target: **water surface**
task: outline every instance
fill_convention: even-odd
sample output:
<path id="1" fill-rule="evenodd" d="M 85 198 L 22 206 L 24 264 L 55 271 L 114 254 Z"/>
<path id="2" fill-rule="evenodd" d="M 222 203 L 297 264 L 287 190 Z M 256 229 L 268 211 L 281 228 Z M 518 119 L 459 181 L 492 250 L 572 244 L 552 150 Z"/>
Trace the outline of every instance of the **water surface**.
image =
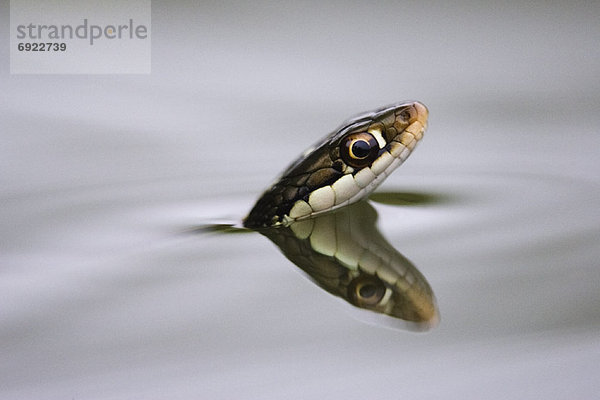
<path id="1" fill-rule="evenodd" d="M 110 398 L 400 398 L 592 398 L 599 392 L 600 260 L 599 95 L 598 6 L 579 4 L 564 6 L 404 6 L 276 6 L 264 4 L 204 6 L 181 3 L 153 6 L 153 73 L 148 76 L 9 76 L 4 62 L 0 103 L 1 230 L 0 235 L 0 398 Z M 423 274 L 434 293 L 442 320 L 428 333 L 417 333 L 366 323 L 354 313 L 354 306 L 329 294 L 310 281 L 262 234 L 191 233 L 198 226 L 239 222 L 261 192 L 298 153 L 353 114 L 407 98 L 423 101 L 430 109 L 430 127 L 414 154 L 381 186 L 372 201 L 380 234 Z M 8 46 L 0 46 L 5 61 Z"/>

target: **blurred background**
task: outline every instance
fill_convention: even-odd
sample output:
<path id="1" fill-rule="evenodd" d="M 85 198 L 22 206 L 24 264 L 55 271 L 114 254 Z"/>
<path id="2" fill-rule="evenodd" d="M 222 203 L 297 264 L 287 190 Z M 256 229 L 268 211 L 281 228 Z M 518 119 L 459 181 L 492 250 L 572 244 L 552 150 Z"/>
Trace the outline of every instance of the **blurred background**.
<path id="1" fill-rule="evenodd" d="M 152 73 L 148 75 L 9 75 L 9 6 L 1 2 L 0 149 L 0 399 L 311 398 L 423 398 L 552 399 L 595 398 L 600 391 L 600 210 L 600 23 L 598 2 L 328 2 L 152 2 Z M 446 199 L 438 203 L 404 207 L 376 204 L 383 236 L 423 272 L 436 294 L 442 321 L 431 333 L 417 334 L 364 324 L 352 317 L 351 307 L 314 286 L 261 235 L 185 234 L 193 225 L 242 219 L 257 197 L 288 162 L 351 115 L 397 101 L 415 99 L 427 104 L 430 112 L 429 129 L 413 156 L 381 186 L 380 191 L 420 193 Z"/>

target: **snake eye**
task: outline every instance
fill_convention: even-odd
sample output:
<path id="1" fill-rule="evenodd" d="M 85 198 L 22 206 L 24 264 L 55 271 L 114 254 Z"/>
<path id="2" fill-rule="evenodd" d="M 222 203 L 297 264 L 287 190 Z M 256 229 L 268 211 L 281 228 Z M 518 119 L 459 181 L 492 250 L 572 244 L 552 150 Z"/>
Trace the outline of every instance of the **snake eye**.
<path id="1" fill-rule="evenodd" d="M 348 295 L 352 303 L 358 306 L 363 307 L 376 306 L 383 298 L 386 292 L 386 288 L 382 281 L 376 277 L 372 276 L 359 276 L 350 282 L 348 289 Z"/>
<path id="2" fill-rule="evenodd" d="M 377 141 L 374 136 L 366 132 L 361 133 L 351 134 L 342 140 L 340 147 L 341 155 L 342 159 L 350 166 L 359 168 L 364 167 L 372 163 L 379 153 L 379 146 Z"/>

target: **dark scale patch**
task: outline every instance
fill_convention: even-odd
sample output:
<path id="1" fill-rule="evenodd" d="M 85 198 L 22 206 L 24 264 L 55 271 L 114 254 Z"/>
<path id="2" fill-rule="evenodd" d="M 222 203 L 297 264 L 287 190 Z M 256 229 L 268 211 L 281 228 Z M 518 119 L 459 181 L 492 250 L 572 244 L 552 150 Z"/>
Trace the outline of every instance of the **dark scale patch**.
<path id="1" fill-rule="evenodd" d="M 337 162 L 341 162 L 340 152 L 339 143 L 336 144 L 330 149 L 329 154 L 330 159 L 333 160 L 337 160 L 335 161 L 334 161 L 334 165 Z"/>
<path id="2" fill-rule="evenodd" d="M 337 180 L 342 174 L 338 171 L 332 168 L 323 168 L 313 172 L 307 181 L 306 186 L 311 190 L 331 184 Z"/>
<path id="3" fill-rule="evenodd" d="M 286 187 L 276 184 L 264 193 L 252 209 L 247 217 L 244 221 L 244 226 L 251 228 L 256 228 L 268 226 L 281 221 L 281 218 L 290 207 L 289 205 L 289 201 L 284 200 L 284 196 L 283 193 Z"/>
<path id="4" fill-rule="evenodd" d="M 295 198 L 298 194 L 298 192 L 299 188 L 295 186 L 290 186 L 286 188 L 283 193 L 283 199 L 286 201 L 290 201 Z"/>
<path id="5" fill-rule="evenodd" d="M 293 163 L 285 175 L 261 196 L 244 221 L 245 227 L 256 228 L 270 226 L 282 221 L 284 215 L 288 214 L 296 201 L 307 197 L 309 193 L 320 187 L 331 184 L 342 175 L 339 163 L 334 162 L 329 151 L 324 151 L 316 150 L 305 158 Z"/>
<path id="6" fill-rule="evenodd" d="M 279 207 L 277 207 L 276 212 L 277 218 L 278 216 L 278 221 L 282 221 L 282 216 L 288 214 L 290 210 L 293 203 L 294 202 L 287 202 L 281 203 Z"/>
<path id="7" fill-rule="evenodd" d="M 338 172 L 340 172 L 341 173 L 343 171 L 344 165 L 343 161 L 340 159 L 338 160 L 337 160 L 333 163 L 332 168 Z"/>
<path id="8" fill-rule="evenodd" d="M 380 149 L 378 153 L 377 158 L 379 158 L 383 153 L 388 152 L 390 151 L 390 147 L 391 147 L 389 144 L 384 147 L 385 148 Z M 372 163 L 371 164 L 372 166 Z"/>
<path id="9" fill-rule="evenodd" d="M 291 182 L 296 182 L 295 177 L 285 177 L 264 193 L 255 205 L 244 222 L 245 226 L 251 228 L 263 227 L 272 225 L 283 220 L 283 216 L 288 214 L 296 201 L 301 199 L 307 201 L 309 194 L 317 188 L 331 184 L 344 174 L 333 168 L 324 168 L 316 171 L 309 175 L 308 179 L 301 179 L 306 180 L 306 184 L 298 187 Z"/>
<path id="10" fill-rule="evenodd" d="M 301 174 L 297 176 L 291 177 L 289 179 L 291 185 L 297 186 L 299 187 L 305 185 L 306 182 L 310 176 L 309 172 L 304 174 Z"/>
<path id="11" fill-rule="evenodd" d="M 398 115 L 404 122 L 408 122 L 410 120 L 411 114 L 409 110 L 404 109 L 398 113 Z"/>
<path id="12" fill-rule="evenodd" d="M 308 200 L 308 198 L 310 191 L 308 187 L 304 186 L 303 186 L 298 189 L 297 197 L 298 199 L 302 199 L 306 201 Z"/>

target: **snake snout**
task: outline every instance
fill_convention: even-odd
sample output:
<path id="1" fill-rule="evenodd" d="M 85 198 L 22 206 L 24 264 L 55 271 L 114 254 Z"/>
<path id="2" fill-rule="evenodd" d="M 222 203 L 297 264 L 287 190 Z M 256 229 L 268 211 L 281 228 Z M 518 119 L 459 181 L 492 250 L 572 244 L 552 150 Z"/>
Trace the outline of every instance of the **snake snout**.
<path id="1" fill-rule="evenodd" d="M 423 104 L 417 101 L 415 101 L 412 105 L 412 106 L 416 112 L 415 122 L 416 121 L 418 121 L 422 123 L 426 123 L 428 118 L 428 111 L 427 107 Z"/>
<path id="2" fill-rule="evenodd" d="M 412 124 L 419 121 L 422 125 L 426 124 L 428 117 L 428 110 L 426 106 L 418 101 L 414 101 L 403 105 L 396 110 L 396 115 L 407 124 Z"/>

